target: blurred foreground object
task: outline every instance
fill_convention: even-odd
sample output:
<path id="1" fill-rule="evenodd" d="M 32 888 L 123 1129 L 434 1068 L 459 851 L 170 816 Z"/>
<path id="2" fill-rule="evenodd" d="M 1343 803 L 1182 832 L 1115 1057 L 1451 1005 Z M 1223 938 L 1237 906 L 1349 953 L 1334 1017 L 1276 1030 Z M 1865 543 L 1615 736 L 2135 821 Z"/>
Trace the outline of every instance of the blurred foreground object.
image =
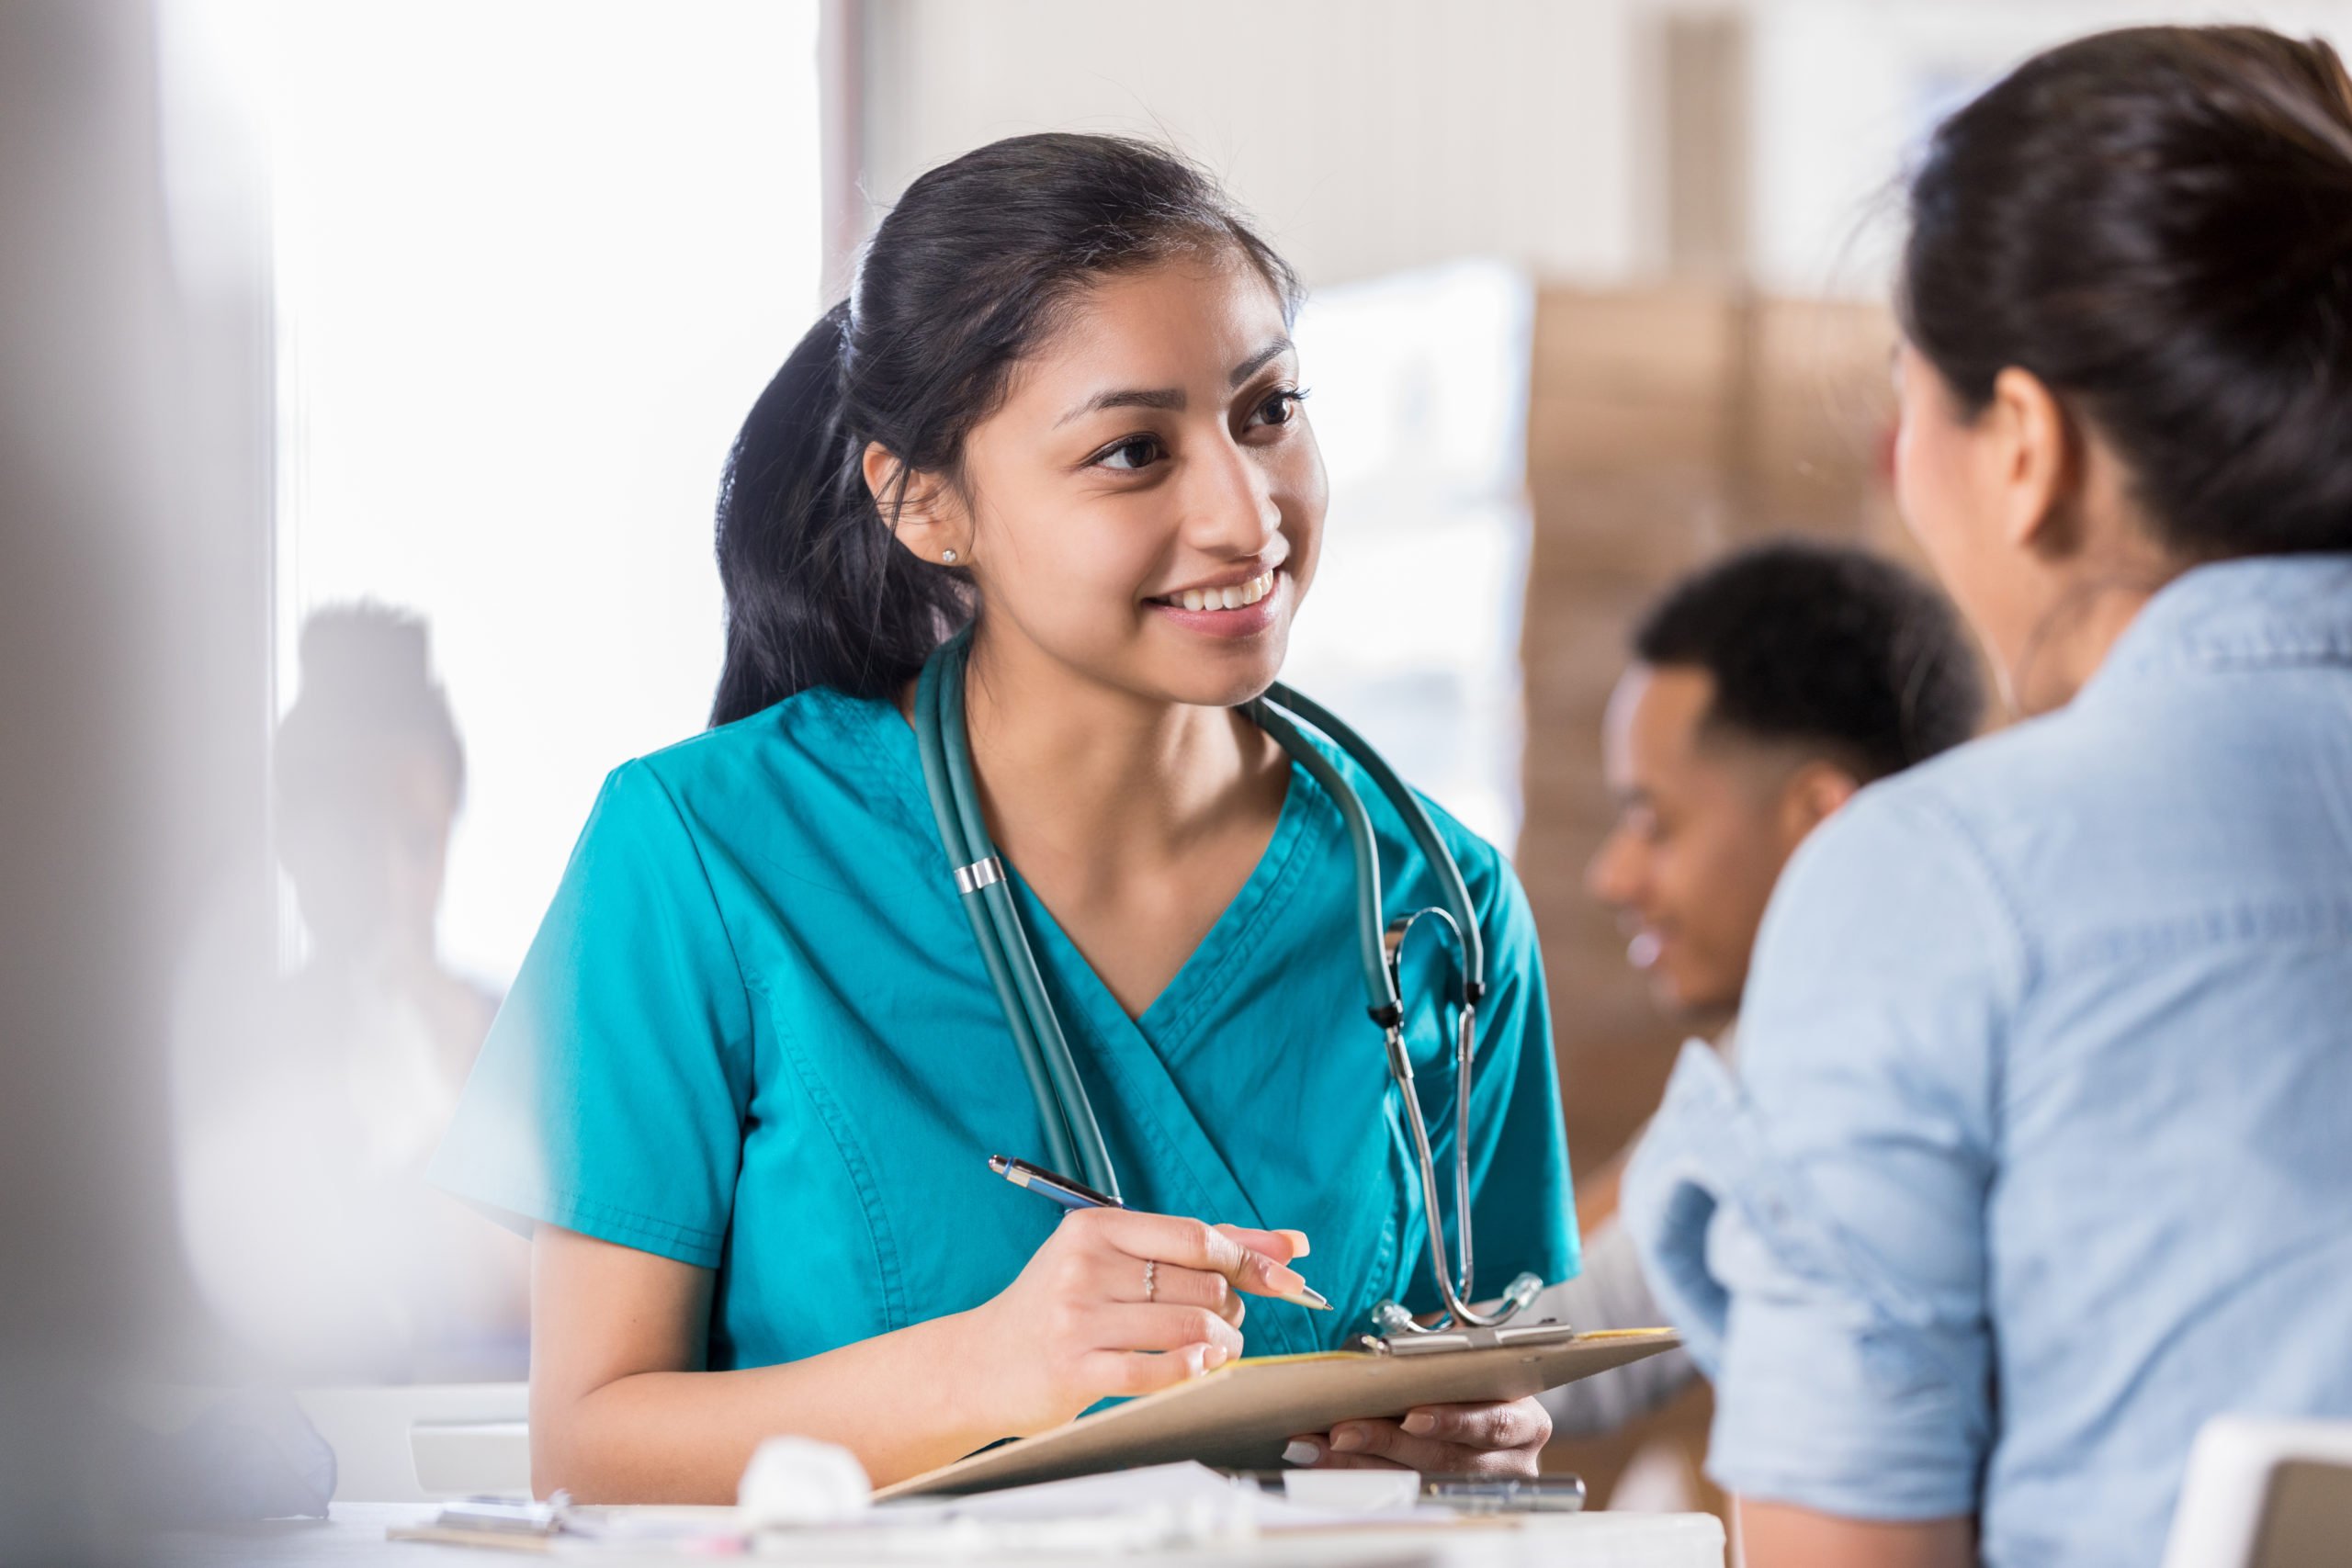
<path id="1" fill-rule="evenodd" d="M 239 233 L 207 233 L 201 210 L 168 210 L 154 10 L 120 0 L 18 0 L 0 9 L 0 731 L 9 750 L 0 782 L 0 1509 L 12 1562 L 119 1561 L 126 1476 L 96 1385 L 130 1375 L 195 1321 L 170 1226 L 164 1053 L 172 967 L 197 894 L 225 861 L 258 862 L 266 715 L 267 536 L 259 382 Z"/>
<path id="2" fill-rule="evenodd" d="M 326 1517 L 337 1481 L 337 1455 L 291 1395 L 280 1392 L 235 1393 L 214 1398 L 190 1421 L 172 1430 L 159 1430 L 124 1417 L 112 1434 L 112 1448 L 101 1450 L 108 1476 L 123 1493 L 107 1505 L 144 1523 L 161 1527 Z"/>

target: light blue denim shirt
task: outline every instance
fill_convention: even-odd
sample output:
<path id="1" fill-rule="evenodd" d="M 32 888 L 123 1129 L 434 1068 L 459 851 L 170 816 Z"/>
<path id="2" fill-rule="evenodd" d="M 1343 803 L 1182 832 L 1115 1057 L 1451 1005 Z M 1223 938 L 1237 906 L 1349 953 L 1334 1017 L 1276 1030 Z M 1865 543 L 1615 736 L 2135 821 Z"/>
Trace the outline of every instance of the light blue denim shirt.
<path id="1" fill-rule="evenodd" d="M 1873 1520 L 1979 1514 L 1986 1564 L 2150 1565 L 2158 1560 L 2194 1430 L 2221 1411 L 2352 1416 L 2352 556 L 2224 562 L 2188 572 L 2148 604 L 2075 703 L 1867 790 L 1803 846 L 1771 902 L 1746 998 L 1736 1077 L 1704 1046 L 1686 1046 L 1662 1110 L 1626 1178 L 1624 1204 L 1658 1296 L 1719 1386 L 1711 1471 L 1739 1494 Z"/>

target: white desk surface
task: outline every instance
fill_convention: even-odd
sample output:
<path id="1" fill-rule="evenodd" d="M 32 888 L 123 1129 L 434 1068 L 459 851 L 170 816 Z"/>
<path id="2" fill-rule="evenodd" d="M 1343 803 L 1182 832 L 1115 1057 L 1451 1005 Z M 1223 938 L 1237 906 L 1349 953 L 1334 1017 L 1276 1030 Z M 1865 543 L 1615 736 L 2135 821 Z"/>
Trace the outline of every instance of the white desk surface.
<path id="1" fill-rule="evenodd" d="M 1432 1568 L 1724 1568 L 1724 1532 L 1713 1516 L 1600 1513 L 1520 1518 L 1514 1528 L 1474 1528 L 1455 1532 L 1382 1529 L 1267 1539 L 1240 1551 L 1143 1553 L 1126 1561 L 1165 1568 L 1212 1563 L 1261 1565 L 1264 1568 L 1323 1568 L 1337 1564 L 1423 1565 Z M 548 1558 L 530 1553 L 386 1540 L 388 1527 L 428 1523 L 438 1508 L 432 1505 L 336 1503 L 328 1520 L 286 1521 L 178 1531 L 157 1538 L 146 1560 L 165 1568 L 271 1568 L 277 1564 L 365 1565 L 382 1568 L 514 1568 Z M 677 1563 L 684 1559 L 662 1553 L 626 1554 L 608 1548 L 550 1554 L 621 1568 L 635 1563 Z M 806 1567 L 821 1560 L 797 1554 L 771 1559 Z M 893 1557 L 891 1568 L 922 1568 L 918 1559 Z M 869 1555 L 857 1560 L 865 1566 L 881 1560 Z"/>

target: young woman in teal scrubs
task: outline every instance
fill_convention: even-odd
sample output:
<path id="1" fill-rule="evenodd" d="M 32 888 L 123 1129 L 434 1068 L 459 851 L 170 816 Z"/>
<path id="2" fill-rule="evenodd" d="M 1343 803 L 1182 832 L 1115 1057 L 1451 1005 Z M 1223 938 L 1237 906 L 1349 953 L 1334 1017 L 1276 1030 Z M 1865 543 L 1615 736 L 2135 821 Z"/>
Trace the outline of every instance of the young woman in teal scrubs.
<path id="1" fill-rule="evenodd" d="M 612 773 L 469 1088 L 435 1174 L 534 1235 L 532 1433 L 536 1485 L 588 1499 L 726 1499 L 761 1437 L 797 1432 L 848 1446 L 882 1483 L 1254 1354 L 1330 1348 L 1385 1296 L 1433 1309 L 1422 1209 L 1376 1033 L 1361 1009 L 1351 854 L 1334 802 L 1235 707 L 1274 681 L 1320 546 L 1326 489 L 1289 336 L 1295 280 L 1200 175 L 1157 148 L 1105 138 L 1038 135 L 993 144 L 922 176 L 878 227 L 852 296 L 808 333 L 753 410 L 730 458 L 718 519 L 729 648 L 710 731 Z M 974 625 L 967 704 L 976 779 L 1131 1209 L 1069 1215 L 994 1177 L 987 1155 L 1040 1156 L 1041 1121 L 933 829 L 908 713 L 923 659 L 961 625 Z M 1577 1258 L 1543 977 L 1523 894 L 1497 852 L 1438 813 L 1483 919 L 1490 979 L 1470 1122 L 1481 1277 L 1573 1274 Z M 1530 1401 L 1351 1423 L 1293 1446 L 1308 1462 L 1531 1472 L 1549 1423 Z M 1440 1126 L 1452 1094 L 1433 950 L 1408 978 L 1411 1043 Z M 1390 915 L 1438 902 L 1428 868 L 1371 780 L 1353 775 L 1381 835 Z M 1297 1262 L 1334 1304 L 1328 1314 L 1289 1305 Z M 1445 593 L 1444 560 L 1396 596 Z"/>

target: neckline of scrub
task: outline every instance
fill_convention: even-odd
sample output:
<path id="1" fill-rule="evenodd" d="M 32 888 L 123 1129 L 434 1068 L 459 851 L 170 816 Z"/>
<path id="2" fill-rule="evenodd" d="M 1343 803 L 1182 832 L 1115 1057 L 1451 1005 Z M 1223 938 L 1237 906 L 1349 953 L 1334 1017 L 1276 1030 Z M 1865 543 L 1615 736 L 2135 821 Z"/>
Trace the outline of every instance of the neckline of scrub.
<path id="1" fill-rule="evenodd" d="M 1101 1028 L 1111 1023 L 1138 1032 L 1159 1051 L 1174 1050 L 1198 1027 L 1204 1011 L 1196 1004 L 1247 949 L 1249 933 L 1280 905 L 1295 879 L 1299 848 L 1312 819 L 1317 788 L 1299 762 L 1290 760 L 1275 829 L 1250 874 L 1178 969 L 1139 1014 L 1129 1015 L 1015 867 L 1008 863 L 1006 874 L 1017 890 L 1036 944 L 1051 950 L 1050 963 Z M 867 739 L 886 772 L 896 783 L 901 802 L 936 848 L 936 829 L 911 725 L 894 702 L 831 694 L 845 706 L 865 709 Z"/>
<path id="2" fill-rule="evenodd" d="M 1295 759 L 1289 762 L 1283 800 L 1273 833 L 1250 873 L 1171 977 L 1139 1014 L 1129 1015 L 1042 900 L 1014 868 L 1007 868 L 1037 940 L 1049 948 L 1069 988 L 1084 992 L 1080 999 L 1101 1026 L 1136 1031 L 1165 1059 L 1174 1056 L 1213 1015 L 1204 999 L 1215 997 L 1227 971 L 1251 950 L 1250 937 L 1261 921 L 1279 912 L 1294 885 L 1316 785 Z"/>

